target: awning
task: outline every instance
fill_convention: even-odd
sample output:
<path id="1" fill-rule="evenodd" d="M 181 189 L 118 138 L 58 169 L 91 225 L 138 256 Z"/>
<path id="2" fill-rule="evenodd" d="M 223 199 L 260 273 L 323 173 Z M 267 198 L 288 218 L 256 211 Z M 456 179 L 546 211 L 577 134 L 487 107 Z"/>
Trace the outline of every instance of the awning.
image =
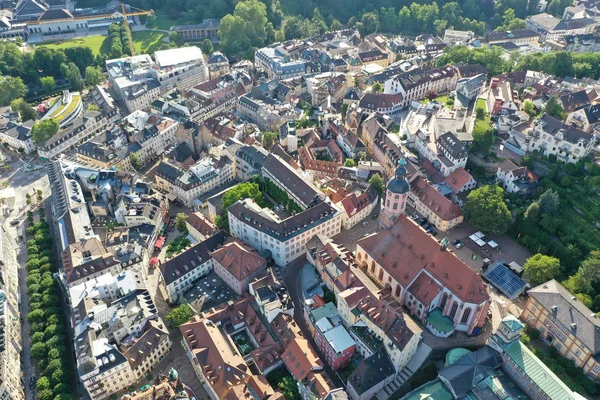
<path id="1" fill-rule="evenodd" d="M 154 247 L 159 249 L 163 247 L 165 242 L 165 237 L 161 236 L 162 237 L 159 237 L 155 243 Z"/>
<path id="2" fill-rule="evenodd" d="M 149 260 L 149 264 L 152 266 L 155 266 L 159 264 L 160 263 L 158 258 L 156 257 L 154 257 Z"/>
<path id="3" fill-rule="evenodd" d="M 494 248 L 494 249 L 498 247 L 498 244 L 494 241 L 492 240 L 486 243 L 491 247 Z"/>
<path id="4" fill-rule="evenodd" d="M 484 240 L 478 239 L 476 241 L 475 239 L 475 243 L 479 246 L 482 247 L 487 243 Z"/>
<path id="5" fill-rule="evenodd" d="M 475 237 L 476 236 L 481 239 L 482 238 L 485 236 L 484 233 L 483 233 L 479 231 L 480 232 L 475 233 Z"/>

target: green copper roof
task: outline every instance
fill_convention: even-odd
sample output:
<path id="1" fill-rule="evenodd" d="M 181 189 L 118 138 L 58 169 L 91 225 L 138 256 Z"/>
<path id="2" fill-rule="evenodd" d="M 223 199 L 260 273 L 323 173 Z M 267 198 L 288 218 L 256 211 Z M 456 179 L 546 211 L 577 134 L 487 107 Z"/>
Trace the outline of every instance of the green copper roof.
<path id="1" fill-rule="evenodd" d="M 445 362 L 445 366 L 447 367 L 454 364 L 455 362 L 463 356 L 467 354 L 471 353 L 471 351 L 467 349 L 463 348 L 454 348 L 449 351 L 446 356 Z"/>
<path id="2" fill-rule="evenodd" d="M 310 312 L 310 316 L 312 320 L 312 321 L 316 322 L 331 315 L 336 313 L 337 311 L 335 304 L 331 302 L 330 302 L 321 307 L 318 308 Z"/>
<path id="3" fill-rule="evenodd" d="M 438 379 L 437 379 L 418 388 L 410 393 L 406 396 L 401 399 L 403 400 L 453 400 L 453 397 L 451 393 L 442 382 Z"/>
<path id="4" fill-rule="evenodd" d="M 502 319 L 502 323 L 508 327 L 512 332 L 517 331 L 523 329 L 524 325 L 515 317 L 514 316 L 509 314 L 508 316 L 507 316 Z"/>
<path id="5" fill-rule="evenodd" d="M 580 398 L 579 395 L 570 390 L 547 366 L 524 345 L 519 341 L 512 341 L 504 350 L 506 354 L 513 362 L 517 364 L 522 371 L 533 381 L 537 384 L 548 397 L 552 399 L 569 400 L 575 400 Z"/>
<path id="6" fill-rule="evenodd" d="M 450 332 L 454 330 L 454 326 L 453 322 L 451 318 L 447 316 L 442 316 L 441 309 L 437 308 L 429 313 L 426 319 L 426 321 L 432 325 L 437 331 L 442 332 Z"/>

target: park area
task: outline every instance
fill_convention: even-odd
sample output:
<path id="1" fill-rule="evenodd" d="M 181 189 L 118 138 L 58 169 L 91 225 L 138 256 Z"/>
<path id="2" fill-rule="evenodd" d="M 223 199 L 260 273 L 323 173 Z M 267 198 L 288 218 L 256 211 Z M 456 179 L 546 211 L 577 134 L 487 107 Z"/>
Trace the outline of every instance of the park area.
<path id="1" fill-rule="evenodd" d="M 42 44 L 38 45 L 54 49 L 64 49 L 74 47 L 82 46 L 91 48 L 94 55 L 103 54 L 108 54 L 110 51 L 110 39 L 106 36 L 90 36 L 79 38 Z M 164 38 L 169 36 L 166 32 L 146 30 L 148 31 L 138 31 L 132 32 L 132 36 L 136 53 L 140 54 L 147 53 L 152 53 L 157 50 L 162 43 Z"/>

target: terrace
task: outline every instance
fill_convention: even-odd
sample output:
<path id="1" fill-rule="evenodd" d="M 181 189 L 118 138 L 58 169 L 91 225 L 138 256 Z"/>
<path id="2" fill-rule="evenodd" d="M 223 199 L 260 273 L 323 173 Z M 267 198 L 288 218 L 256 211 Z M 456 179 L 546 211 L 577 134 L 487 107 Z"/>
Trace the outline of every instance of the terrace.
<path id="1" fill-rule="evenodd" d="M 381 339 L 377 337 L 374 333 L 370 332 L 369 328 L 365 326 L 352 326 L 349 330 L 353 333 L 373 352 L 374 352 L 380 347 L 382 343 Z"/>

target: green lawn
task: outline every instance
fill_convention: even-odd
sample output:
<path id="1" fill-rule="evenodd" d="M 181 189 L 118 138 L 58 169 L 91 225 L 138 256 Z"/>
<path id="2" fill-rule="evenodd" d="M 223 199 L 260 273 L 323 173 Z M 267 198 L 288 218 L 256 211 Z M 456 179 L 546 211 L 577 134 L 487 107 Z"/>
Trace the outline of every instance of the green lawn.
<path id="1" fill-rule="evenodd" d="M 134 43 L 135 50 L 137 54 L 152 53 L 157 50 L 161 43 L 163 38 L 169 36 L 165 32 L 155 31 L 135 31 L 137 32 L 132 32 L 132 36 Z"/>
<path id="2" fill-rule="evenodd" d="M 74 47 L 83 46 L 90 47 L 95 55 L 102 53 L 105 53 L 109 51 L 109 44 L 106 36 L 88 36 L 83 38 L 79 38 L 63 41 L 51 42 L 38 45 L 43 46 L 54 49 L 64 49 Z"/>
<path id="3" fill-rule="evenodd" d="M 479 108 L 483 108 L 486 112 L 487 114 L 487 104 L 486 100 L 482 98 L 478 98 L 476 104 L 476 109 Z"/>
<path id="4" fill-rule="evenodd" d="M 156 27 L 157 29 L 166 30 L 170 30 L 171 27 L 177 25 L 183 25 L 177 20 L 172 19 L 165 15 L 156 15 Z"/>
<path id="5" fill-rule="evenodd" d="M 445 95 L 442 95 L 437 97 L 434 100 L 444 105 L 450 100 L 454 101 L 449 96 Z M 421 100 L 421 103 L 424 104 L 428 104 L 430 101 L 428 98 Z"/>
<path id="6" fill-rule="evenodd" d="M 107 54 L 110 50 L 110 44 L 107 37 L 103 36 L 87 36 L 89 37 L 80 38 L 43 44 L 39 45 L 55 49 L 63 49 L 71 47 L 82 46 L 90 47 L 95 55 L 100 54 Z M 138 31 L 132 32 L 132 36 L 134 43 L 135 50 L 137 54 L 152 53 L 157 50 L 161 43 L 163 38 L 168 36 L 168 33 L 157 31 Z"/>

